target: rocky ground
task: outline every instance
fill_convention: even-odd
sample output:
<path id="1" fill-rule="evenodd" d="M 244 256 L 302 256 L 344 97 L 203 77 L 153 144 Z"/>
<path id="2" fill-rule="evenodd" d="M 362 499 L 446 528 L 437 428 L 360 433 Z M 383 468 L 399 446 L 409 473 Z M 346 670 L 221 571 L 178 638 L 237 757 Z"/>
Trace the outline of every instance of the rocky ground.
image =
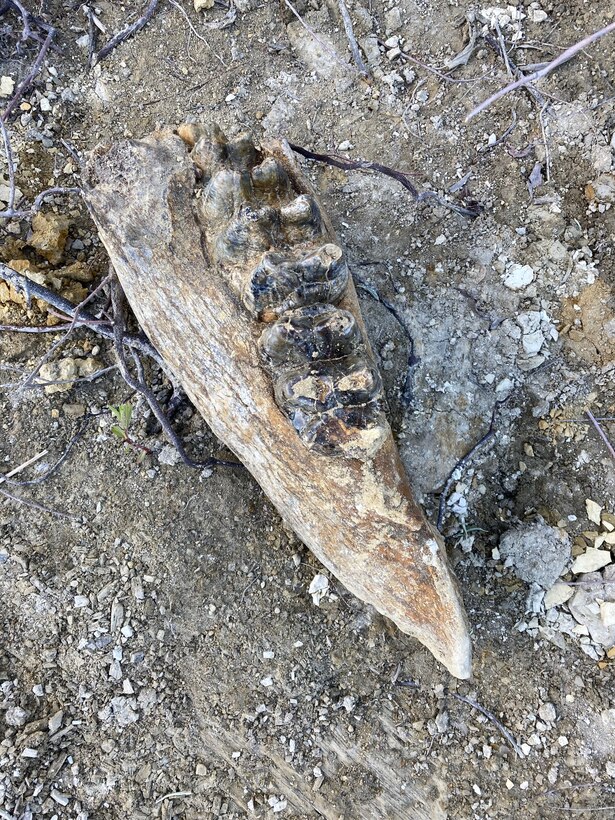
<path id="1" fill-rule="evenodd" d="M 614 18 L 608 4 L 530 2 L 499 8 L 435 2 L 347 2 L 369 78 L 362 77 L 352 60 L 337 1 L 315 0 L 290 4 L 236 0 L 233 5 L 161 1 L 147 27 L 88 70 L 89 18 L 98 48 L 142 11 L 141 3 L 41 1 L 31 9 L 57 28 L 57 45 L 8 122 L 20 208 L 49 186 L 79 186 L 79 155 L 99 144 L 191 120 L 216 120 L 232 135 L 248 129 L 258 137 L 282 136 L 311 150 L 376 161 L 409 173 L 420 191 L 433 190 L 449 203 L 482 210 L 473 220 L 429 199 L 418 203 L 393 178 L 305 163 L 346 247 L 385 382 L 395 434 L 418 497 L 435 523 L 441 491 L 446 488 L 443 528 L 468 610 L 475 649 L 475 677 L 468 683 L 455 682 L 425 651 L 344 590 L 288 531 L 251 477 L 240 470 L 191 471 L 180 463 L 141 403 L 116 372 L 110 343 L 83 328 L 52 350 L 38 375 L 62 384 L 23 386 L 59 335 L 0 331 L 0 458 L 4 475 L 46 450 L 12 481 L 42 479 L 78 433 L 67 459 L 48 480 L 18 486 L 4 482 L 0 503 L 0 817 L 96 820 L 242 817 L 413 818 L 615 817 L 615 562 L 615 464 L 587 411 L 614 442 L 615 302 L 614 287 L 615 117 L 613 36 L 604 38 L 533 87 L 509 95 L 466 124 L 468 111 L 504 84 L 515 67 L 541 64 Z M 78 195 L 58 195 L 47 200 L 38 216 L 0 220 L 0 260 L 77 303 L 108 272 L 104 252 Z M 0 2 L 0 94 L 5 105 L 36 57 L 40 43 L 21 40 L 20 15 Z M 37 299 L 30 304 L 0 281 L 0 324 L 25 326 L 57 322 Z M 194 457 L 228 454 L 186 403 L 174 422 Z M 126 437 L 114 433 L 110 406 L 131 405 Z M 148 375 L 162 400 L 171 394 L 166 379 L 153 367 Z M 492 434 L 451 477 L 454 467 L 491 428 Z M 9 179 L 5 162 L 0 197 L 7 203 Z"/>

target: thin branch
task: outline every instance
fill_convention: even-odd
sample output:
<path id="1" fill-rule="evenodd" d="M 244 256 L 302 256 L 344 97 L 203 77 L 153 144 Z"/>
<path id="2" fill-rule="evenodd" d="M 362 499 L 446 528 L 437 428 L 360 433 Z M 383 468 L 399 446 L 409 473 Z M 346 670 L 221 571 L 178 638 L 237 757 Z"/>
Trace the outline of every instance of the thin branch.
<path id="1" fill-rule="evenodd" d="M 49 360 L 55 351 L 65 343 L 77 325 L 79 313 L 110 280 L 110 275 L 107 275 L 76 307 L 72 315 L 72 321 L 62 337 L 56 340 L 42 357 L 34 369 L 28 376 L 18 390 L 22 392 L 28 389 L 33 383 L 42 366 Z"/>
<path id="2" fill-rule="evenodd" d="M 615 450 L 609 440 L 595 416 L 591 412 L 590 410 L 587 410 L 586 413 L 589 419 L 595 428 L 607 448 L 611 456 L 615 461 Z"/>
<path id="3" fill-rule="evenodd" d="M 155 13 L 159 0 L 151 0 L 143 13 L 136 21 L 119 32 L 100 49 L 95 56 L 92 65 L 96 65 L 112 52 L 117 46 L 124 42 L 145 27 Z"/>
<path id="4" fill-rule="evenodd" d="M 191 31 L 198 40 L 202 41 L 221 64 L 226 68 L 228 67 L 224 61 L 213 49 L 207 39 L 196 30 L 184 8 L 175 0 L 168 0 L 168 2 L 178 10 L 179 10 L 185 19 Z"/>
<path id="5" fill-rule="evenodd" d="M 37 195 L 32 206 L 28 209 L 20 210 L 14 210 L 15 194 L 15 167 L 11 144 L 10 136 L 5 124 L 4 119 L 0 117 L 0 130 L 2 134 L 5 154 L 7 163 L 9 182 L 9 190 L 7 208 L 0 212 L 0 218 L 22 218 L 31 216 L 39 210 L 45 198 L 50 195 L 56 194 L 81 193 L 81 188 L 76 188 L 54 187 L 46 189 Z"/>
<path id="6" fill-rule="evenodd" d="M 5 474 L 0 474 L 0 483 L 7 481 L 15 475 L 22 471 L 34 463 L 39 460 L 47 454 L 48 450 L 45 449 L 21 464 L 9 472 Z"/>
<path id="7" fill-rule="evenodd" d="M 71 318 L 75 318 L 78 306 L 48 288 L 39 284 L 16 272 L 0 261 L 0 278 L 11 284 L 30 301 L 32 297 L 43 300 Z M 158 352 L 144 336 L 125 334 L 124 339 L 124 344 L 127 348 L 138 350 L 156 361 L 163 368 L 164 364 Z M 79 309 L 78 324 L 92 330 L 101 337 L 109 339 L 114 339 L 113 331 L 108 327 L 100 323 L 97 317 L 87 311 Z"/>
<path id="8" fill-rule="evenodd" d="M 9 189 L 7 207 L 7 212 L 12 212 L 15 200 L 15 172 L 14 163 L 9 135 L 3 118 L 0 118 L 0 129 L 2 133 L 5 153 L 7 162 L 9 182 Z"/>
<path id="9" fill-rule="evenodd" d="M 73 520 L 79 520 L 78 517 L 73 515 L 49 508 L 30 499 L 25 499 L 19 496 L 16 496 L 0 488 L 0 495 L 4 496 L 7 499 L 39 511 L 45 512 L 59 518 L 67 518 Z"/>
<path id="10" fill-rule="evenodd" d="M 347 38 L 356 64 L 360 72 L 364 77 L 368 77 L 369 73 L 365 64 L 361 56 L 360 51 L 354 33 L 352 22 L 345 0 L 338 0 L 338 4 L 342 18 Z"/>
<path id="11" fill-rule="evenodd" d="M 207 469 L 214 466 L 237 467 L 243 467 L 239 462 L 228 461 L 210 457 L 204 462 L 196 462 L 188 456 L 180 439 L 173 429 L 162 409 L 153 391 L 141 377 L 135 379 L 129 370 L 124 351 L 124 335 L 126 316 L 126 299 L 118 280 L 114 277 L 111 287 L 112 304 L 114 311 L 114 324 L 113 329 L 115 350 L 119 368 L 124 381 L 134 390 L 141 394 L 146 400 L 152 412 L 161 426 L 165 434 L 178 453 L 181 459 L 187 466 L 198 469 Z M 143 373 L 139 362 L 138 372 Z"/>
<path id="12" fill-rule="evenodd" d="M 390 302 L 382 297 L 376 289 L 364 281 L 355 274 L 353 274 L 353 278 L 358 288 L 366 293 L 373 299 L 384 307 L 395 319 L 402 329 L 408 341 L 408 354 L 406 370 L 406 374 L 402 391 L 402 398 L 403 404 L 408 407 L 412 399 L 412 369 L 419 361 L 415 355 L 414 340 L 406 323 L 403 317 L 395 306 Z"/>
<path id="13" fill-rule="evenodd" d="M 346 170 L 375 171 L 395 180 L 408 190 L 417 202 L 422 202 L 432 198 L 441 205 L 455 212 L 473 219 L 480 215 L 484 208 L 478 204 L 468 208 L 448 202 L 437 193 L 430 190 L 419 193 L 418 189 L 407 173 L 389 167 L 380 163 L 361 160 L 350 160 L 340 156 L 316 153 L 290 142 L 289 147 L 295 152 L 308 159 L 320 162 Z"/>
<path id="14" fill-rule="evenodd" d="M 615 20 L 603 28 L 584 38 L 564 51 L 545 66 L 529 75 L 523 77 L 499 90 L 471 111 L 465 118 L 466 123 L 502 97 L 511 92 L 543 78 L 556 68 L 568 61 L 581 51 L 599 39 L 615 30 Z"/>
<path id="15" fill-rule="evenodd" d="M 89 414 L 82 421 L 77 431 L 71 438 L 64 451 L 54 464 L 41 476 L 34 479 L 21 481 L 16 481 L 9 478 L 15 471 L 6 475 L 5 478 L 10 485 L 17 486 L 30 486 L 43 483 L 56 473 L 66 461 L 73 447 L 82 436 L 87 426 L 87 424 L 91 419 L 97 416 L 93 414 Z"/>
<path id="16" fill-rule="evenodd" d="M 27 75 L 22 80 L 15 91 L 13 96 L 0 116 L 0 119 L 6 123 L 9 117 L 21 99 L 24 93 L 29 87 L 41 69 L 46 55 L 51 45 L 56 32 L 55 28 L 49 27 L 47 35 L 40 49 L 36 59 Z"/>
<path id="17" fill-rule="evenodd" d="M 522 758 L 525 756 L 523 751 L 511 733 L 494 714 L 478 703 L 470 698 L 454 692 L 448 692 L 448 695 L 478 711 L 490 720 L 496 727 L 511 746 L 517 755 Z"/>

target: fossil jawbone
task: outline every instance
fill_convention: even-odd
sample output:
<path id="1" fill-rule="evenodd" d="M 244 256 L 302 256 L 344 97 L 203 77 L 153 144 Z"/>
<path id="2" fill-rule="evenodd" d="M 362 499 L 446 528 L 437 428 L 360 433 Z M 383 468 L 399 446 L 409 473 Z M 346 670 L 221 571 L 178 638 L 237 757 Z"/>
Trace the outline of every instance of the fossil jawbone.
<path id="1" fill-rule="evenodd" d="M 168 131 L 94 150 L 88 159 L 84 187 L 86 201 L 136 317 L 215 434 L 242 460 L 290 526 L 319 559 L 350 591 L 393 621 L 400 630 L 417 638 L 458 678 L 471 675 L 471 649 L 463 605 L 440 538 L 415 502 L 379 399 L 379 384 L 352 280 L 339 289 L 338 270 L 315 277 L 329 288 L 313 309 L 294 302 L 296 273 L 337 263 L 337 239 L 314 194 L 283 142 L 261 147 L 256 158 L 243 146 L 198 152 L 178 136 Z M 321 326 L 334 318 L 339 345 L 356 345 L 358 352 L 309 370 L 308 388 L 283 375 L 283 387 L 277 387 L 276 357 L 292 335 L 288 363 L 296 364 L 305 348 L 318 358 L 322 345 Z M 311 421 L 327 420 L 331 400 L 343 415 L 352 401 L 360 418 L 360 435 L 344 415 L 344 435 L 350 430 L 354 450 L 340 451 L 337 426 L 330 454 L 301 435 L 293 419 L 295 402 L 304 403 Z M 246 295 L 246 282 L 265 281 L 272 271 L 275 291 L 280 264 L 290 279 L 283 298 L 259 313 L 257 302 L 263 291 L 259 288 Z M 267 193 L 269 205 L 249 214 L 237 228 L 233 219 L 246 211 L 245 200 L 262 202 L 262 189 L 288 187 L 284 201 Z M 207 182 L 226 165 L 244 175 L 241 180 L 219 177 L 210 200 L 202 202 Z M 270 234 L 282 229 L 284 249 L 272 257 L 259 227 Z M 297 349 L 294 320 L 302 334 L 306 321 L 311 337 Z M 323 250 L 316 262 L 307 259 L 310 244 Z M 317 225 L 311 238 L 302 233 L 305 219 Z M 183 132 L 184 139 L 199 144 L 194 128 Z M 297 268 L 296 244 L 306 246 Z M 235 236 L 240 235 L 241 253 L 237 257 Z M 245 162 L 254 173 L 245 179 Z M 282 340 L 270 338 L 273 326 Z M 287 265 L 284 253 L 295 254 Z"/>

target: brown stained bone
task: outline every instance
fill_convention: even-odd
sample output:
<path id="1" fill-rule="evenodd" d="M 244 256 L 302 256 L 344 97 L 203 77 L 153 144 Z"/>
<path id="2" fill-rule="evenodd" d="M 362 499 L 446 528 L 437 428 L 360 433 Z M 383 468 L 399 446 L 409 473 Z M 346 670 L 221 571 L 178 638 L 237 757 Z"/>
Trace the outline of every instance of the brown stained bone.
<path id="1" fill-rule="evenodd" d="M 443 543 L 417 506 L 391 433 L 371 460 L 336 459 L 307 450 L 275 402 L 271 382 L 258 353 L 258 339 L 263 327 L 250 318 L 237 295 L 209 257 L 197 214 L 195 169 L 185 141 L 167 131 L 98 149 L 89 156 L 84 183 L 84 195 L 122 285 L 139 322 L 216 435 L 243 461 L 280 513 L 313 553 L 350 591 L 393 621 L 400 630 L 417 638 L 457 677 L 466 678 L 471 675 L 471 650 L 466 619 L 456 582 L 449 568 Z M 313 193 L 284 143 L 261 147 L 282 163 L 298 192 Z M 356 293 L 351 282 L 339 307 L 352 312 L 364 330 Z M 323 211 L 327 230 L 334 242 L 335 234 Z"/>

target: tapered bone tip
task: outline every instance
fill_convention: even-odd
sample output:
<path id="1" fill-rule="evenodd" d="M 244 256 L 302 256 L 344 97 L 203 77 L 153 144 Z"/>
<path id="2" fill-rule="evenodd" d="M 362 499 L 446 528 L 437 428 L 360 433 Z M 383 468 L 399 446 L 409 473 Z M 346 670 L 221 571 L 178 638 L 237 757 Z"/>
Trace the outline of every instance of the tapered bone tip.
<path id="1" fill-rule="evenodd" d="M 472 675 L 472 647 L 464 617 L 461 621 L 456 624 L 456 629 L 451 630 L 451 643 L 446 649 L 437 651 L 427 644 L 435 656 L 448 670 L 455 677 L 461 679 L 469 679 Z"/>

